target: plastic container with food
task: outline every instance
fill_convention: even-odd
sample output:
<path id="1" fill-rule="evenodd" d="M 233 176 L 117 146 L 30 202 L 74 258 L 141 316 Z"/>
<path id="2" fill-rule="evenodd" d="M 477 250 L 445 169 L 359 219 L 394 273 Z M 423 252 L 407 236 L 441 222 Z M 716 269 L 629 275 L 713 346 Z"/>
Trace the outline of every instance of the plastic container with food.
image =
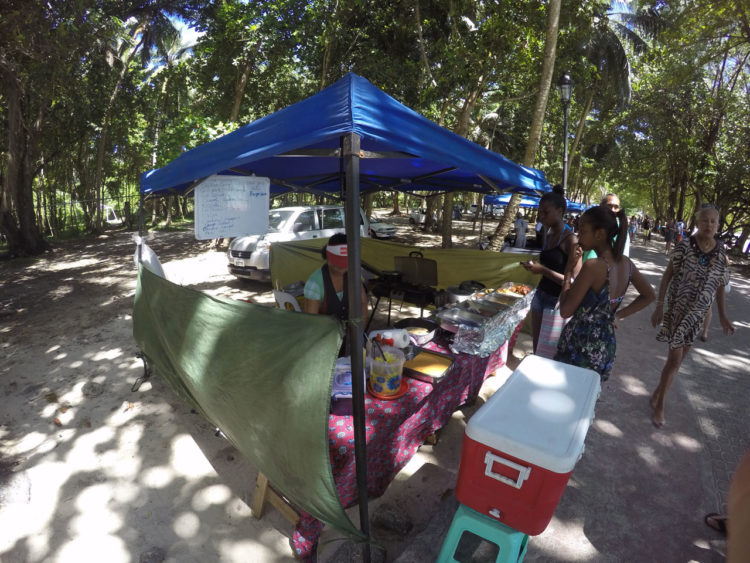
<path id="1" fill-rule="evenodd" d="M 402 350 L 387 346 L 372 346 L 369 366 L 369 383 L 371 390 L 380 395 L 386 396 L 398 394 L 401 388 L 403 368 L 405 360 L 405 356 Z"/>
<path id="2" fill-rule="evenodd" d="M 413 358 L 404 363 L 404 375 L 423 381 L 434 384 L 449 375 L 454 363 L 453 357 L 447 354 L 425 349 L 418 349 Z"/>

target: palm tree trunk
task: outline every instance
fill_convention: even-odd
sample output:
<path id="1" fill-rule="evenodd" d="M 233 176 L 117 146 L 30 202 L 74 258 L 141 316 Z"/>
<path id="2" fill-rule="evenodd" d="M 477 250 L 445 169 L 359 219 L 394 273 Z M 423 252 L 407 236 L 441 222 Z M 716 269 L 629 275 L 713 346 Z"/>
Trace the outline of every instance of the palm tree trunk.
<path id="1" fill-rule="evenodd" d="M 120 90 L 121 85 L 127 73 L 130 62 L 142 44 L 142 40 L 122 61 L 122 67 L 115 86 L 112 91 L 106 108 L 97 150 L 96 165 L 94 177 L 94 189 L 98 202 L 94 227 L 96 231 L 102 232 L 102 212 L 101 208 L 103 193 L 103 177 L 104 157 L 106 146 L 107 137 L 116 99 Z M 138 25 L 133 32 L 132 39 L 135 39 L 142 30 L 142 26 Z"/>
<path id="2" fill-rule="evenodd" d="M 476 85 L 465 99 L 463 106 L 459 114 L 454 133 L 465 137 L 468 131 L 471 113 L 477 102 L 484 90 L 484 76 L 482 75 L 477 80 Z M 442 248 L 452 248 L 452 216 L 454 197 L 453 192 L 447 192 L 443 197 L 441 232 L 441 244 Z"/>
<path id="3" fill-rule="evenodd" d="M 593 100 L 596 88 L 596 83 L 591 89 L 578 124 L 573 142 L 568 156 L 569 156 L 567 165 L 569 170 L 571 170 L 574 156 L 582 136 L 586 120 L 593 104 Z"/>
<path id="4" fill-rule="evenodd" d="M 541 135 L 550 87 L 555 64 L 557 38 L 559 30 L 559 20 L 561 0 L 550 0 L 549 4 L 544 54 L 539 88 L 523 164 L 529 167 L 533 167 L 534 159 Z M 514 193 L 495 232 L 491 237 L 489 249 L 497 251 L 501 250 L 505 236 L 510 230 L 521 201 L 521 193 Z"/>

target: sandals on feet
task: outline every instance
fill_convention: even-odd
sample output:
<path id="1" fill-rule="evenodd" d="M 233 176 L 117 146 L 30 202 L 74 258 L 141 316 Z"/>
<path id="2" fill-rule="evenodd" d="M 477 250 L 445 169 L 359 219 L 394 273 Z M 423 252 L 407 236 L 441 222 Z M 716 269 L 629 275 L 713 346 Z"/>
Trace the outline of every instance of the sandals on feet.
<path id="1" fill-rule="evenodd" d="M 706 525 L 726 536 L 727 530 L 727 517 L 717 513 L 709 513 L 704 516 L 704 521 Z"/>

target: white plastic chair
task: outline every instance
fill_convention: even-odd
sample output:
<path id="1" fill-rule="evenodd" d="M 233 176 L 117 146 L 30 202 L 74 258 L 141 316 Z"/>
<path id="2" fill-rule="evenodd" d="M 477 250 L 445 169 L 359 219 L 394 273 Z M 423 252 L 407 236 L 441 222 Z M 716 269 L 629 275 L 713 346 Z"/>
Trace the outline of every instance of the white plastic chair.
<path id="1" fill-rule="evenodd" d="M 273 295 L 280 309 L 284 309 L 301 312 L 301 309 L 299 303 L 295 297 L 288 293 L 283 291 L 277 290 L 273 290 Z"/>

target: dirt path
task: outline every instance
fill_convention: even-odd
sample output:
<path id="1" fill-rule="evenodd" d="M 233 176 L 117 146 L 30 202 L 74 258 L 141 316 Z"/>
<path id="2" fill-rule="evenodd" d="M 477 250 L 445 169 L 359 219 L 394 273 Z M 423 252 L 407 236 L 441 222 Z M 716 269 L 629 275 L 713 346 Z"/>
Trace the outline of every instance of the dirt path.
<path id="1" fill-rule="evenodd" d="M 157 377 L 145 383 L 135 394 L 130 388 L 143 371 L 132 336 L 131 312 L 135 286 L 133 234 L 116 230 L 96 239 L 66 243 L 38 259 L 20 260 L 0 264 L 0 527 L 0 561 L 10 563 L 86 561 L 131 562 L 152 551 L 159 562 L 159 550 L 168 547 L 168 561 L 248 561 L 242 554 L 251 544 L 255 560 L 291 560 L 287 538 L 292 532 L 289 524 L 272 511 L 260 521 L 251 518 L 248 506 L 256 474 L 223 439 L 215 438 L 213 430 L 187 409 Z M 272 304 L 271 286 L 237 280 L 227 273 L 225 251 L 208 251 L 206 243 L 195 241 L 191 232 L 152 233 L 147 241 L 160 258 L 169 279 L 214 294 Z M 420 244 L 434 243 L 436 236 L 411 229 L 405 217 L 388 218 L 400 227 L 399 241 Z M 457 238 L 465 245 L 472 245 L 471 223 L 465 222 Z"/>
<path id="2" fill-rule="evenodd" d="M 256 471 L 155 377 L 131 393 L 132 384 L 143 372 L 132 337 L 132 303 L 135 287 L 132 234 L 117 231 L 94 240 L 68 243 L 40 259 L 0 263 L 0 559 L 3 563 L 66 562 L 214 561 L 231 562 L 292 560 L 288 540 L 292 527 L 273 509 L 261 520 L 253 519 L 248 508 Z M 269 286 L 238 281 L 227 274 L 224 251 L 209 251 L 188 232 L 156 233 L 148 242 L 159 256 L 170 279 L 211 293 L 272 304 Z M 613 384 L 633 416 L 623 421 L 621 404 L 604 403 L 596 429 L 597 436 L 619 431 L 622 441 L 592 439 L 591 450 L 604 457 L 616 456 L 615 443 L 632 443 L 634 459 L 655 457 L 645 440 L 629 441 L 644 432 L 642 365 L 638 353 L 643 321 L 623 330 L 623 345 L 633 356 L 618 363 L 627 375 Z M 697 423 L 683 420 L 694 440 L 674 435 L 669 447 L 693 453 L 706 435 L 727 436 L 726 423 L 718 417 L 723 400 L 731 404 L 731 381 L 724 377 L 725 394 L 703 401 L 698 384 L 703 371 L 711 369 L 714 348 L 733 362 L 747 359 L 739 340 L 721 341 L 713 329 L 711 346 L 693 356 L 683 394 L 702 416 Z M 442 445 L 421 453 L 435 472 L 430 481 L 449 486 L 455 467 L 464 415 L 459 412 Z M 584 537 L 572 536 L 572 541 L 603 552 L 613 549 L 594 519 L 585 520 Z M 595 495 L 586 502 L 617 502 L 626 513 L 628 496 L 637 484 L 614 482 L 602 491 L 603 501 Z M 409 229 L 404 217 L 390 220 L 400 226 L 400 241 L 423 244 L 434 243 L 437 237 Z M 745 279 L 730 300 L 746 330 L 748 285 Z M 596 482 L 602 467 L 589 452 L 577 476 L 580 482 Z M 561 522 L 578 518 L 576 499 L 579 489 L 572 489 L 560 511 Z M 647 248 L 641 259 L 653 265 L 649 277 L 656 284 L 664 261 Z M 710 466 L 702 471 L 707 480 L 715 479 L 720 490 L 727 485 L 728 475 Z M 472 246 L 477 239 L 466 221 L 457 237 L 461 246 Z M 536 548 L 562 549 L 559 536 L 535 539 Z M 407 494 L 419 471 L 409 478 L 408 470 L 392 490 Z M 720 508 L 696 492 L 693 501 L 703 510 Z M 737 436 L 728 457 L 746 444 L 747 432 Z M 730 364 L 727 371 L 735 376 L 744 369 Z M 648 366 L 663 361 L 660 350 Z M 679 429 L 682 414 L 669 421 Z M 403 547 L 403 537 L 391 545 Z M 694 468 L 702 461 L 691 458 Z M 658 474 L 668 483 L 669 474 Z"/>

